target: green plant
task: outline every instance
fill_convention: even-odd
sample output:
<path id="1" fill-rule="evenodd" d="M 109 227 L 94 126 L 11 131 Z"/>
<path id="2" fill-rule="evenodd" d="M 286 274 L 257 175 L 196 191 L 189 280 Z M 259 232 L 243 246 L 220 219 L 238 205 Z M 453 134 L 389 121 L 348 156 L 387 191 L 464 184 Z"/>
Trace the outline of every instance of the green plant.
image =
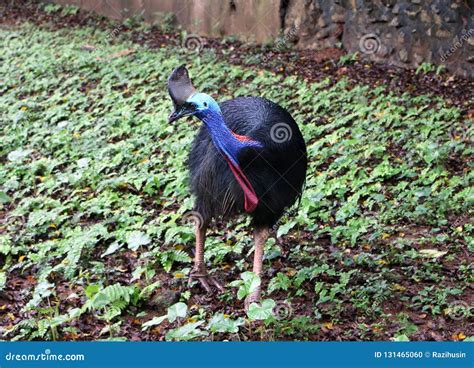
<path id="1" fill-rule="evenodd" d="M 106 39 L 117 25 L 105 30 L 100 27 L 47 28 L 24 23 L 13 29 L 0 30 L 2 52 L 0 98 L 0 212 L 6 217 L 0 228 L 0 288 L 2 292 L 21 291 L 20 305 L 5 305 L 7 339 L 86 339 L 79 327 L 86 321 L 100 326 L 101 338 L 118 339 L 126 336 L 124 329 L 142 325 L 151 311 L 165 309 L 179 300 L 189 306 L 185 317 L 166 319 L 145 331 L 153 339 L 327 339 L 321 330 L 321 319 L 342 326 L 341 339 L 372 339 L 374 323 L 380 324 L 378 338 L 391 338 L 394 334 L 413 339 L 423 334 L 412 333 L 410 326 L 387 315 L 387 306 L 425 314 L 434 324 L 451 305 L 452 299 L 464 301 L 472 278 L 473 228 L 465 218 L 474 201 L 469 122 L 466 111 L 435 95 L 416 95 L 382 86 L 372 88 L 342 77 L 338 82 L 326 78 L 316 83 L 243 66 L 232 65 L 212 52 L 197 56 L 181 51 L 171 44 L 153 50 L 133 43 L 129 31 L 97 50 L 83 51 L 80 46 Z M 298 123 L 307 143 L 309 166 L 306 187 L 299 206 L 275 227 L 276 240 L 268 240 L 265 251 L 266 273 L 261 280 L 251 273 L 240 274 L 250 268 L 252 240 L 248 219 L 238 218 L 222 227 L 220 222 L 206 242 L 206 262 L 237 291 L 238 299 L 244 299 L 262 280 L 262 293 L 273 297 L 255 305 L 246 317 L 233 290 L 210 298 L 212 306 L 200 305 L 201 296 L 185 282 L 191 266 L 190 250 L 195 241 L 193 226 L 182 219 L 194 205 L 187 188 L 186 156 L 198 125 L 191 120 L 177 126 L 166 121 L 172 107 L 162 83 L 177 64 L 188 63 L 198 85 L 221 100 L 240 95 L 260 94 L 287 107 Z M 295 315 L 281 320 L 272 314 L 272 305 L 291 299 Z M 51 5 L 48 9 L 58 17 L 76 11 Z M 137 52 L 116 58 L 107 57 L 133 48 Z M 245 56 L 259 64 L 261 54 L 249 53 Z M 129 26 L 146 27 L 141 22 Z M 361 333 L 358 325 L 366 324 Z"/>
<path id="2" fill-rule="evenodd" d="M 48 3 L 43 6 L 43 10 L 47 13 L 52 14 L 50 13 L 55 13 L 59 12 L 62 8 L 63 7 L 59 4 L 52 3 Z"/>
<path id="3" fill-rule="evenodd" d="M 339 58 L 338 64 L 341 65 L 345 65 L 359 60 L 359 53 L 357 52 L 353 53 L 349 53 L 344 55 Z"/>
<path id="4" fill-rule="evenodd" d="M 238 287 L 237 294 L 238 299 L 242 300 L 249 295 L 259 288 L 261 283 L 260 277 L 252 272 L 248 271 L 241 274 L 241 279 L 233 281 L 230 286 L 234 287 Z"/>
<path id="5" fill-rule="evenodd" d="M 78 14 L 80 10 L 80 8 L 76 6 L 72 5 L 68 5 L 63 7 L 61 12 L 63 16 L 74 15 Z"/>
<path id="6" fill-rule="evenodd" d="M 445 66 L 443 65 L 437 65 L 439 66 L 429 63 L 423 62 L 423 63 L 419 65 L 415 72 L 417 74 L 419 74 L 421 72 L 425 74 L 432 72 L 435 72 L 437 75 L 442 74 L 445 70 Z"/>

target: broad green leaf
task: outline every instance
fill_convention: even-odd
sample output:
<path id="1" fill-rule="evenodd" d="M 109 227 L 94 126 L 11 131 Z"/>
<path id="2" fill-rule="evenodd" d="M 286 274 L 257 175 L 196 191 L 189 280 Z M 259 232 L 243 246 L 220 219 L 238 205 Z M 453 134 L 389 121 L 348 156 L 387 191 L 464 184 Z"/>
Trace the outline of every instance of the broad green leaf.
<path id="1" fill-rule="evenodd" d="M 134 251 L 138 249 L 141 245 L 145 245 L 150 244 L 151 240 L 148 235 L 140 231 L 132 231 L 134 232 L 130 233 L 127 239 L 128 248 Z"/>
<path id="2" fill-rule="evenodd" d="M 229 285 L 234 286 L 238 286 L 237 296 L 239 300 L 244 298 L 256 290 L 257 290 L 261 283 L 260 279 L 257 275 L 249 271 L 247 271 L 241 274 L 241 280 L 234 281 Z"/>
<path id="3" fill-rule="evenodd" d="M 109 246 L 105 252 L 100 256 L 103 257 L 110 255 L 114 253 L 124 245 L 121 242 L 117 241 L 116 241 L 109 245 Z"/>
<path id="4" fill-rule="evenodd" d="M 264 320 L 270 317 L 273 313 L 273 309 L 275 308 L 276 304 L 274 300 L 270 299 L 264 299 L 266 300 L 262 300 L 260 304 L 258 303 L 251 303 L 247 312 L 247 316 L 252 320 Z"/>
<path id="5" fill-rule="evenodd" d="M 77 161 L 77 166 L 80 168 L 87 168 L 89 165 L 89 159 L 87 158 L 82 158 Z"/>
<path id="6" fill-rule="evenodd" d="M 97 284 L 91 284 L 86 287 L 85 292 L 86 296 L 90 299 L 91 298 L 96 294 L 99 292 L 100 288 L 101 287 Z"/>
<path id="7" fill-rule="evenodd" d="M 7 156 L 8 160 L 12 161 L 13 162 L 20 162 L 25 158 L 29 156 L 32 152 L 32 150 L 20 150 L 11 151 Z"/>
<path id="8" fill-rule="evenodd" d="M 410 341 L 409 337 L 404 334 L 400 334 L 402 335 L 398 335 L 392 338 L 392 341 L 401 342 L 406 342 Z"/>
<path id="9" fill-rule="evenodd" d="M 243 325 L 245 322 L 243 318 L 238 318 L 237 320 L 233 320 L 228 316 L 226 316 L 222 313 L 216 313 L 211 319 L 207 327 L 210 332 L 217 333 L 237 333 L 239 329 L 239 326 Z"/>
<path id="10" fill-rule="evenodd" d="M 171 341 L 171 340 L 178 341 L 187 341 L 195 338 L 201 336 L 207 335 L 207 333 L 197 328 L 202 325 L 205 321 L 199 321 L 194 323 L 189 323 L 176 329 L 170 330 L 166 335 L 166 340 Z"/>
<path id="11" fill-rule="evenodd" d="M 167 319 L 167 315 L 163 315 L 165 316 L 155 317 L 148 321 L 142 324 L 142 330 L 145 330 L 153 326 L 159 325 L 160 324 L 165 320 Z"/>
<path id="12" fill-rule="evenodd" d="M 295 220 L 291 220 L 279 226 L 277 233 L 277 238 L 287 234 L 297 223 Z"/>
<path id="13" fill-rule="evenodd" d="M 167 315 L 169 322 L 173 322 L 178 318 L 182 318 L 186 317 L 187 311 L 187 306 L 185 303 L 179 302 L 169 307 L 167 311 Z"/>
<path id="14" fill-rule="evenodd" d="M 4 191 L 0 191 L 0 203 L 5 204 L 10 203 L 11 201 L 11 197 L 8 196 Z"/>

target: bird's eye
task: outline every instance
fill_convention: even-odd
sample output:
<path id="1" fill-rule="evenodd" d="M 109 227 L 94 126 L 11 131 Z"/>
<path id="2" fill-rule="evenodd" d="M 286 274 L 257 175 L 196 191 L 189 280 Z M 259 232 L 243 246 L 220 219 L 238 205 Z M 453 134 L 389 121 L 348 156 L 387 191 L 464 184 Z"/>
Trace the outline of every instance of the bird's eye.
<path id="1" fill-rule="evenodd" d="M 206 107 L 208 106 L 207 102 L 205 102 L 203 103 L 204 107 L 208 108 Z"/>

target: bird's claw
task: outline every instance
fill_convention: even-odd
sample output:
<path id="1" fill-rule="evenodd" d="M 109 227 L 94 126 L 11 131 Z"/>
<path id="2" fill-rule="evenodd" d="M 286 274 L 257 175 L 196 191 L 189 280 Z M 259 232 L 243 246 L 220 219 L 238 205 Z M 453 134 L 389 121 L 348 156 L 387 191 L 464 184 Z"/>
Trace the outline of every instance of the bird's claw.
<path id="1" fill-rule="evenodd" d="M 198 271 L 192 271 L 189 277 L 189 285 L 190 285 L 194 279 L 197 279 L 201 285 L 206 291 L 207 293 L 211 293 L 212 291 L 211 285 L 214 285 L 219 291 L 224 292 L 225 290 L 223 286 L 213 277 L 208 275 L 206 272 Z"/>

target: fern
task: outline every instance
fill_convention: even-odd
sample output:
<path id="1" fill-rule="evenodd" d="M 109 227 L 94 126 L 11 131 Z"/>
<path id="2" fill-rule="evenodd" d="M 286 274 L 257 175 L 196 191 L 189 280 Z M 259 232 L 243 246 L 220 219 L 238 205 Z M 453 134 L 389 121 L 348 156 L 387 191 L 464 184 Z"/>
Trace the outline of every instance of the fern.
<path id="1" fill-rule="evenodd" d="M 114 318 L 122 314 L 122 309 L 120 306 L 116 306 L 115 304 L 108 308 L 103 315 L 102 315 L 98 317 L 104 320 L 109 321 L 110 321 Z"/>
<path id="2" fill-rule="evenodd" d="M 8 331 L 3 334 L 4 337 L 15 332 L 17 332 L 13 338 L 10 340 L 13 341 L 23 340 L 24 337 L 30 335 L 32 331 L 36 328 L 36 322 L 34 318 L 30 318 L 30 319 L 23 320 L 17 323 L 12 329 Z"/>
<path id="3" fill-rule="evenodd" d="M 65 249 L 67 249 L 67 254 L 65 260 L 63 261 L 64 265 L 64 273 L 67 279 L 72 279 L 76 271 L 78 263 L 84 248 L 93 246 L 101 239 L 106 239 L 109 237 L 107 229 L 100 223 L 85 229 L 77 227 L 69 233 L 63 247 Z"/>
<path id="4" fill-rule="evenodd" d="M 141 300 L 148 299 L 154 290 L 160 287 L 161 283 L 162 282 L 158 281 L 148 285 L 141 290 L 138 296 L 138 300 Z"/>
<path id="5" fill-rule="evenodd" d="M 130 296 L 133 292 L 134 291 L 134 287 L 128 286 L 124 286 L 117 283 L 106 287 L 102 292 L 108 297 L 111 303 L 113 303 L 122 300 L 126 302 L 128 304 L 130 301 Z"/>
<path id="6" fill-rule="evenodd" d="M 161 264 L 167 273 L 168 272 L 170 271 L 172 267 L 174 262 L 178 262 L 187 263 L 191 262 L 191 259 L 187 253 L 182 250 L 171 249 L 163 252 L 158 255 Z"/>
<path id="7" fill-rule="evenodd" d="M 130 296 L 134 289 L 133 287 L 125 286 L 118 284 L 114 284 L 108 286 L 94 294 L 91 299 L 90 299 L 85 303 L 84 308 L 88 310 L 101 309 L 113 305 L 118 308 L 123 309 L 130 303 Z"/>

